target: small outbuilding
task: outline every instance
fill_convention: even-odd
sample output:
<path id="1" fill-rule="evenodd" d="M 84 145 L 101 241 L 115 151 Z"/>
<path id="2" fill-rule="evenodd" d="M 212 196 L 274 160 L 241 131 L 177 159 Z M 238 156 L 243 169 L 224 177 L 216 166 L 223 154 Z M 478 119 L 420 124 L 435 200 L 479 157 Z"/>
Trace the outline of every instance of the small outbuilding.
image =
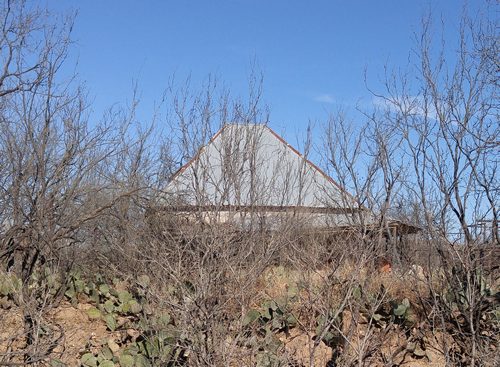
<path id="1" fill-rule="evenodd" d="M 174 174 L 164 191 L 162 207 L 171 213 L 179 214 L 189 218 L 197 218 L 207 223 L 231 224 L 244 228 L 257 226 L 271 230 L 291 221 L 307 228 L 317 230 L 344 230 L 362 226 L 368 229 L 376 224 L 373 214 L 367 209 L 359 204 L 355 198 L 317 166 L 300 153 L 269 127 L 262 124 L 226 124 L 214 135 L 206 145 L 200 148 L 197 154 Z M 394 222 L 390 226 L 412 231 L 408 226 Z"/>

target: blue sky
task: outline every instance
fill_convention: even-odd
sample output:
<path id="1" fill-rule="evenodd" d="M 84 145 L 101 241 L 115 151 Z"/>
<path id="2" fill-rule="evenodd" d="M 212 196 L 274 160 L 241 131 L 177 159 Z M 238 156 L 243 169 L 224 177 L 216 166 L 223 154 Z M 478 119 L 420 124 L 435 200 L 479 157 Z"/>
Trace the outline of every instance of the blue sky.
<path id="1" fill-rule="evenodd" d="M 289 138 L 304 129 L 309 120 L 320 122 L 326 118 L 328 112 L 340 105 L 351 108 L 357 104 L 368 105 L 372 98 L 365 88 L 363 71 L 367 70 L 370 86 L 377 90 L 384 64 L 404 67 L 408 62 L 414 32 L 418 32 L 421 15 L 430 9 L 448 22 L 450 32 L 456 31 L 462 9 L 460 1 L 406 1 L 402 0 L 356 1 L 281 1 L 260 0 L 192 1 L 137 1 L 119 0 L 57 1 L 47 0 L 47 6 L 57 12 L 78 11 L 73 37 L 75 41 L 69 63 L 78 62 L 77 70 L 80 78 L 86 85 L 93 100 L 94 111 L 98 114 L 111 105 L 125 102 L 131 97 L 133 81 L 137 81 L 141 98 L 140 119 L 148 119 L 154 104 L 160 100 L 168 81 L 174 73 L 179 80 L 191 75 L 194 85 L 200 84 L 210 72 L 219 77 L 235 94 L 244 95 L 247 89 L 247 78 L 254 59 L 264 75 L 264 97 L 271 110 L 271 126 Z M 471 1 L 473 7 L 480 1 Z"/>

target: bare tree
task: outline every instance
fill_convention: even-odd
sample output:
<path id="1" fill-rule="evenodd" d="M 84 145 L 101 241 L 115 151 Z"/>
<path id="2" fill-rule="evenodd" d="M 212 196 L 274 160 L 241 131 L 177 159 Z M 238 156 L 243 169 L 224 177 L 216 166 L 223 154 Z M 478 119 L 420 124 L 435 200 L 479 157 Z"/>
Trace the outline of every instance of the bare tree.
<path id="1" fill-rule="evenodd" d="M 411 69 L 402 73 L 387 73 L 384 93 L 374 95 L 385 103 L 386 109 L 380 117 L 401 135 L 401 143 L 396 148 L 411 173 L 404 182 L 409 195 L 419 199 L 425 224 L 423 240 L 432 242 L 432 247 L 440 253 L 446 285 L 452 294 L 465 294 L 464 299 L 448 305 L 436 299 L 434 305 L 447 322 L 460 323 L 452 308 L 457 307 L 465 321 L 456 340 L 464 356 L 451 358 L 466 358 L 471 365 L 480 364 L 489 359 L 489 331 L 480 332 L 481 328 L 489 328 L 480 321 L 481 313 L 491 305 L 484 289 L 487 273 L 492 284 L 497 276 L 489 272 L 485 260 L 491 248 L 499 245 L 498 218 L 498 180 L 497 175 L 499 130 L 498 121 L 498 25 L 487 13 L 496 8 L 497 4 L 489 4 L 482 17 L 474 18 L 464 13 L 460 25 L 454 60 L 450 58 L 448 49 L 443 46 L 435 48 L 435 38 L 430 15 L 423 18 L 421 33 L 416 36 L 416 60 Z M 478 224 L 490 222 L 488 235 L 477 233 Z"/>
<path id="2" fill-rule="evenodd" d="M 22 285 L 15 301 L 22 311 L 24 320 L 25 346 L 22 353 L 22 363 L 31 364 L 45 359 L 58 344 L 60 332 L 44 319 L 45 313 L 60 301 L 65 291 L 66 276 L 78 252 L 88 245 L 89 224 L 101 217 L 122 198 L 135 191 L 140 184 L 133 181 L 139 170 L 126 166 L 129 176 L 120 175 L 124 169 L 115 163 L 135 146 L 124 141 L 130 120 L 114 116 L 97 123 L 90 123 L 85 92 L 74 79 L 61 79 L 61 70 L 67 58 L 73 17 L 66 18 L 57 23 L 48 21 L 49 14 L 23 2 L 7 1 L 2 4 L 2 64 L 3 75 L 0 80 L 0 135 L 1 175 L 0 200 L 3 209 L 0 213 L 0 258 L 5 270 L 18 276 Z M 140 143 L 134 156 L 140 156 Z M 16 358 L 17 352 L 4 358 Z M 122 185 L 125 179 L 129 185 Z"/>

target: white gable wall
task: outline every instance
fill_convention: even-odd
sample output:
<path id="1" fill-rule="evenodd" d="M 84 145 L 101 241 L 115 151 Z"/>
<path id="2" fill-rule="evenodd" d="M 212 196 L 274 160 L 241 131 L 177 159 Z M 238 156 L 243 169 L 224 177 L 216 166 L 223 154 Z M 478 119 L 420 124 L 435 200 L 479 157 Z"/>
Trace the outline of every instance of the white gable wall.
<path id="1" fill-rule="evenodd" d="M 270 129 L 262 125 L 227 125 L 208 145 L 203 148 L 197 158 L 173 179 L 165 190 L 180 196 L 186 205 L 234 205 L 332 207 L 357 207 L 349 195 L 339 189 L 328 177 L 318 170 L 272 133 Z"/>
<path id="2" fill-rule="evenodd" d="M 278 217 L 272 208 L 293 207 L 313 209 L 331 208 L 344 209 L 358 209 L 357 204 L 351 196 L 335 184 L 330 178 L 299 154 L 265 125 L 238 125 L 227 125 L 200 151 L 197 157 L 177 173 L 165 189 L 168 202 L 183 206 L 238 207 L 268 207 L 270 212 L 266 216 Z M 351 224 L 354 217 L 352 214 L 335 215 L 302 211 L 302 216 L 309 216 L 310 220 L 321 226 Z"/>

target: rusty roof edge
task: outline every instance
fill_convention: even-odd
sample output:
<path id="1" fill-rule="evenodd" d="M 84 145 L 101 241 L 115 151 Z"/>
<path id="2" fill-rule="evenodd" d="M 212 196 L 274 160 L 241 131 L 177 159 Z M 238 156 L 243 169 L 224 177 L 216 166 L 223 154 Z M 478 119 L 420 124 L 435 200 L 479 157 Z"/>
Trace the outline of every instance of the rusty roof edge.
<path id="1" fill-rule="evenodd" d="M 354 202 L 358 204 L 359 209 L 372 213 L 372 211 L 363 205 L 358 203 L 357 199 L 314 163 L 308 159 L 266 124 L 250 124 L 254 126 L 261 126 L 268 129 L 270 133 L 289 149 L 301 158 L 314 169 L 343 193 L 350 197 Z M 205 145 L 201 146 L 196 154 L 173 174 L 170 180 L 171 183 L 174 180 L 195 162 L 199 157 L 205 148 L 217 139 L 228 126 L 249 126 L 249 124 L 227 123 L 222 126 Z"/>
<path id="2" fill-rule="evenodd" d="M 170 183 L 171 182 L 175 179 L 194 163 L 199 157 L 204 149 L 210 144 L 216 140 L 216 139 L 229 124 L 224 124 L 212 137 L 208 142 L 200 147 L 195 155 L 190 159 L 175 172 L 170 179 Z"/>
<path id="3" fill-rule="evenodd" d="M 330 176 L 324 172 L 324 171 L 311 161 L 302 154 L 271 128 L 269 126 L 265 125 L 266 128 L 280 141 L 293 151 L 297 155 L 301 158 L 308 164 L 312 167 L 326 179 L 336 187 L 342 192 L 352 199 L 352 200 L 359 205 L 359 209 L 367 211 L 372 212 L 371 210 L 367 208 L 363 205 L 358 203 L 358 202 L 356 198 Z"/>

